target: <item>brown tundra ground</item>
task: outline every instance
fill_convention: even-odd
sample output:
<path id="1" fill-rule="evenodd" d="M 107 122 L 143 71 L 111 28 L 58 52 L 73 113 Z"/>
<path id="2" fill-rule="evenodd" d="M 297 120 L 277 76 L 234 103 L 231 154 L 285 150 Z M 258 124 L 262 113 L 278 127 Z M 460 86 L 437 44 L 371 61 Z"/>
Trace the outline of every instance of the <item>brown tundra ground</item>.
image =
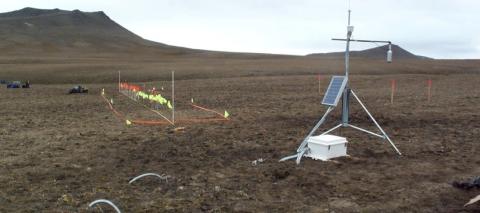
<path id="1" fill-rule="evenodd" d="M 480 175 L 480 62 L 432 60 L 399 61 L 389 64 L 373 60 L 353 59 L 351 85 L 404 155 L 398 156 L 389 144 L 379 139 L 348 129 L 342 129 L 332 133 L 348 137 L 348 156 L 325 162 L 304 159 L 298 167 L 293 161 L 277 162 L 281 157 L 293 154 L 300 142 L 327 109 L 320 103 L 331 74 L 342 75 L 342 60 L 303 57 L 267 58 L 193 58 L 115 57 L 107 56 L 57 58 L 0 57 L 0 79 L 15 80 L 31 80 L 31 89 L 7 89 L 1 84 L 0 94 L 0 212 L 86 212 L 100 209 L 88 209 L 88 204 L 97 199 L 109 199 L 126 212 L 416 212 L 479 212 L 479 204 L 463 207 L 469 199 L 480 193 L 479 189 L 465 191 L 452 187 L 450 183 L 456 180 L 465 180 Z M 130 118 L 155 119 L 160 118 L 117 92 L 117 70 L 121 70 L 124 80 L 145 83 L 150 86 L 164 86 L 166 97 L 170 92 L 170 70 L 176 70 L 175 92 L 178 108 L 188 113 L 185 105 L 193 98 L 198 103 L 219 111 L 228 110 L 231 118 L 229 122 L 183 123 L 175 127 L 185 127 L 184 131 L 174 131 L 172 125 L 154 126 L 128 125 L 114 115 L 100 95 L 102 87 L 115 101 L 115 107 Z M 376 129 L 357 104 L 352 104 L 351 122 L 371 130 Z M 129 185 L 130 179 L 147 171 L 172 176 L 166 181 L 148 177 Z M 84 95 L 66 95 L 67 90 L 77 84 L 87 85 L 91 93 Z M 398 88 L 394 104 L 390 105 L 390 82 L 396 79 Z M 322 129 L 335 125 L 341 112 L 337 108 Z M 429 78 L 433 81 L 431 102 L 427 102 L 426 82 Z M 324 75 L 319 92 L 317 73 Z M 260 158 L 266 159 L 255 166 L 251 162 Z M 104 210 L 111 208 L 101 205 Z"/>

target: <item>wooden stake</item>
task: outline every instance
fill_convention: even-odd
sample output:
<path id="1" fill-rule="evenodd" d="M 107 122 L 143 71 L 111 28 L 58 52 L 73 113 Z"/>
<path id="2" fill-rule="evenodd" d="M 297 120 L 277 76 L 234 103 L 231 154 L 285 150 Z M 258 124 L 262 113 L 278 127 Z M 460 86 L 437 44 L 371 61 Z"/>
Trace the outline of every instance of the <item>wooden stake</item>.
<path id="1" fill-rule="evenodd" d="M 318 79 L 319 93 L 319 94 L 323 93 L 321 91 L 321 76 L 322 75 L 318 74 L 317 79 Z"/>
<path id="2" fill-rule="evenodd" d="M 394 103 L 394 95 L 396 91 L 396 80 L 391 80 L 391 103 L 392 107 Z"/>
<path id="3" fill-rule="evenodd" d="M 118 89 L 120 93 L 121 90 L 121 71 L 118 71 Z"/>
<path id="4" fill-rule="evenodd" d="M 431 100 L 431 94 L 432 80 L 430 79 L 428 80 L 427 81 L 427 100 L 430 104 Z"/>

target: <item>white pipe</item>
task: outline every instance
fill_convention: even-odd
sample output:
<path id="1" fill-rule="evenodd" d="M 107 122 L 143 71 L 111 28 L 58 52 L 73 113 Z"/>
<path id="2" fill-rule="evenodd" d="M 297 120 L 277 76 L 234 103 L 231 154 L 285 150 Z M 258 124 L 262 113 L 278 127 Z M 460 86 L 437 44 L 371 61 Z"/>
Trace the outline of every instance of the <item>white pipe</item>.
<path id="1" fill-rule="evenodd" d="M 297 154 L 285 157 L 279 160 L 279 162 L 285 161 L 291 159 L 297 158 L 298 154 L 297 152 Z"/>
<path id="2" fill-rule="evenodd" d="M 170 176 L 166 175 L 159 175 L 155 173 L 147 173 L 140 175 L 134 178 L 130 181 L 129 180 L 129 184 L 130 184 L 143 177 L 150 176 L 154 176 L 160 178 L 162 180 L 166 180 L 167 183 L 168 181 L 168 177 Z"/>
<path id="3" fill-rule="evenodd" d="M 89 206 L 90 208 L 97 204 L 101 203 L 105 203 L 108 204 L 114 208 L 117 213 L 121 213 L 121 212 L 117 206 L 110 201 L 105 199 L 100 199 L 96 200 L 90 203 Z"/>

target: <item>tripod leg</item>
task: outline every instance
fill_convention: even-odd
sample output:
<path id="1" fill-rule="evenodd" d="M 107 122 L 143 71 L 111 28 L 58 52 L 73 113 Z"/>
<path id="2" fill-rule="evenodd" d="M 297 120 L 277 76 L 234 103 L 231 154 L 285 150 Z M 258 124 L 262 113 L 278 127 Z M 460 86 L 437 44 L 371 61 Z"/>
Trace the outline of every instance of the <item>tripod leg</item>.
<path id="1" fill-rule="evenodd" d="M 403 155 L 401 153 L 385 132 L 381 127 L 370 113 L 368 110 L 358 97 L 354 92 L 355 91 L 351 90 L 351 94 L 354 96 L 357 101 L 365 111 L 372 120 L 377 127 L 382 133 L 392 146 L 399 155 Z"/>
<path id="2" fill-rule="evenodd" d="M 333 131 L 342 126 L 344 125 L 342 124 L 340 124 L 323 133 L 320 135 L 325 135 Z"/>
<path id="3" fill-rule="evenodd" d="M 285 157 L 279 160 L 280 162 L 295 158 L 297 158 L 297 164 L 299 164 L 300 160 L 299 156 L 303 156 L 304 153 L 302 152 L 298 153 L 297 154 Z M 325 132 L 320 135 L 324 135 L 329 133 L 329 132 L 333 131 L 342 126 L 344 125 L 342 124 L 340 124 L 336 126 Z M 302 150 L 306 150 L 305 148 Z"/>
<path id="4" fill-rule="evenodd" d="M 327 116 L 333 109 L 333 107 L 329 107 L 321 119 L 310 132 L 304 139 L 299 147 L 298 146 L 297 153 L 298 153 L 302 151 L 305 147 L 307 144 L 309 136 L 310 138 L 314 133 L 325 120 Z"/>
<path id="5" fill-rule="evenodd" d="M 333 109 L 333 107 L 329 107 L 323 116 L 320 120 L 310 132 L 304 139 L 300 145 L 297 149 L 297 154 L 285 157 L 279 160 L 280 162 L 283 161 L 296 158 L 297 159 L 296 161 L 299 165 L 301 158 L 307 149 L 305 148 L 307 144 L 308 140 L 308 139 L 319 127 L 325 120 L 327 116 Z M 339 127 L 334 127 L 337 128 Z"/>
<path id="6" fill-rule="evenodd" d="M 309 148 L 307 148 L 303 149 L 300 153 L 299 152 L 296 160 L 296 164 L 299 165 L 302 157 L 305 153 L 308 149 L 309 151 Z"/>
<path id="7" fill-rule="evenodd" d="M 386 137 L 382 135 L 380 135 L 376 133 L 369 131 L 353 125 L 349 124 L 348 123 L 348 127 L 350 127 L 357 130 L 373 135 L 379 137 L 383 139 L 386 139 Z"/>

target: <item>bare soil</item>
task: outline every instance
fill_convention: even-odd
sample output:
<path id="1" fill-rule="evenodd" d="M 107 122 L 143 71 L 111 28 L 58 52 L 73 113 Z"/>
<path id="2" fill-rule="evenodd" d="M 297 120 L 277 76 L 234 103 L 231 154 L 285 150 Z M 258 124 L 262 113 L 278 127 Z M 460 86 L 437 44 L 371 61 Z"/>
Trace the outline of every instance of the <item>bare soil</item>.
<path id="1" fill-rule="evenodd" d="M 115 101 L 115 106 L 128 116 L 157 119 L 155 115 L 117 93 L 115 68 L 110 62 L 89 71 L 98 61 L 81 61 L 76 64 L 61 64 L 54 66 L 46 61 L 25 63 L 25 59 L 10 63 L 3 59 L 2 78 L 35 79 L 31 89 L 7 90 L 3 84 L 0 91 L 0 212 L 77 212 L 100 211 L 88 208 L 88 204 L 97 199 L 109 199 L 125 212 L 391 212 L 480 212 L 480 205 L 462 206 L 471 198 L 479 194 L 480 190 L 463 191 L 452 187 L 450 183 L 455 180 L 463 180 L 480 175 L 480 113 L 480 76 L 473 65 L 463 66 L 469 62 L 405 62 L 385 71 L 369 71 L 366 65 L 356 61 L 358 69 L 351 77 L 351 86 L 367 106 L 402 152 L 403 156 L 398 156 L 389 144 L 381 140 L 350 129 L 342 129 L 333 133 L 348 137 L 348 156 L 326 162 L 304 159 L 298 167 L 293 161 L 277 162 L 280 158 L 293 153 L 303 138 L 323 114 L 326 108 L 322 105 L 314 68 L 324 60 L 302 59 L 233 61 L 225 60 L 223 65 L 209 61 L 178 62 L 176 89 L 178 104 L 188 102 L 193 97 L 195 101 L 219 111 L 228 110 L 232 116 L 230 122 L 195 123 L 182 125 L 185 131 L 173 131 L 173 126 L 128 126 L 111 112 L 100 95 L 102 87 Z M 126 78 L 154 85 L 169 85 L 169 66 L 174 67 L 175 61 L 147 65 L 132 61 L 120 63 L 120 68 L 131 67 Z M 374 126 L 357 104 L 352 104 L 352 123 L 373 130 Z M 72 83 L 87 82 L 91 93 L 84 95 L 65 95 Z M 128 181 L 137 175 L 149 172 L 170 175 L 169 182 L 148 177 L 129 185 Z M 322 73 L 327 76 L 331 73 L 339 74 L 342 64 L 340 60 L 322 67 L 333 67 Z M 390 105 L 390 82 L 393 78 L 397 81 L 398 89 L 394 105 Z M 337 124 L 340 113 L 337 108 L 324 127 L 324 130 Z M 432 101 L 426 102 L 426 79 L 433 79 Z M 254 166 L 251 162 L 260 158 L 267 160 Z M 321 81 L 323 93 L 329 79 Z M 72 66 L 85 71 L 68 71 Z M 164 65 L 160 72 L 153 71 Z M 147 79 L 160 80 L 147 83 Z M 102 205 L 104 211 L 111 208 Z M 203 72 L 194 72 L 197 67 Z"/>

